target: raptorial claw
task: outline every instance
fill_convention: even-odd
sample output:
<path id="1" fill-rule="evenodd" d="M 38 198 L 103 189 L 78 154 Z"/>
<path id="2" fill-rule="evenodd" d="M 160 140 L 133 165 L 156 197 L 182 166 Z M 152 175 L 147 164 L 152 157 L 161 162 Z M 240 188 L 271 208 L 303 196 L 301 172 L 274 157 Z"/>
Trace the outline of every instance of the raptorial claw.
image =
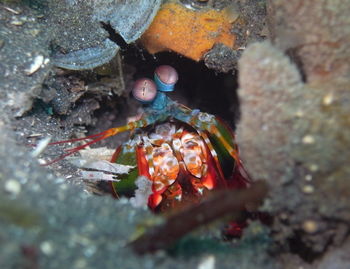
<path id="1" fill-rule="evenodd" d="M 89 146 L 107 138 L 118 134 L 123 132 L 132 130 L 136 128 L 146 127 L 149 123 L 142 119 L 140 120 L 135 122 L 131 122 L 123 126 L 111 128 L 107 130 L 97 134 L 92 135 L 82 138 L 77 138 L 73 139 L 54 142 L 47 144 L 49 145 L 53 145 L 70 143 L 74 142 L 87 140 L 92 139 L 92 141 L 86 143 L 70 149 L 66 149 L 66 153 L 51 161 L 45 163 L 44 166 L 47 166 L 57 162 Z"/>

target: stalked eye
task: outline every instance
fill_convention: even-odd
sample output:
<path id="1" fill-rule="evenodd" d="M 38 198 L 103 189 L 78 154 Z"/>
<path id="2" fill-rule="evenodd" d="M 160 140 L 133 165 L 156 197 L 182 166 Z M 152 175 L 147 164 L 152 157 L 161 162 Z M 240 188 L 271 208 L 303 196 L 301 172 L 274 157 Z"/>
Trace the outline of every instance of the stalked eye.
<path id="1" fill-rule="evenodd" d="M 143 103 L 147 103 L 151 102 L 155 99 L 157 92 L 157 88 L 155 84 L 152 80 L 145 78 L 141 78 L 143 79 L 138 79 L 135 83 L 132 92 L 134 98 Z"/>
<path id="2" fill-rule="evenodd" d="M 158 90 L 166 92 L 173 91 L 175 85 L 178 79 L 178 74 L 176 70 L 172 67 L 168 65 L 162 65 L 158 67 L 157 67 L 155 71 L 154 79 Z"/>

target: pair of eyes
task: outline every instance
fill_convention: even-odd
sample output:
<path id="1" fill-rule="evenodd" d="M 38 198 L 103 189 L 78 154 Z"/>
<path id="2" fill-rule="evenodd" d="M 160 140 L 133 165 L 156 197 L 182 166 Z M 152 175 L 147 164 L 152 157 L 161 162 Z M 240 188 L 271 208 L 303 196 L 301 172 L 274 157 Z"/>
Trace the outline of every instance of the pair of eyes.
<path id="1" fill-rule="evenodd" d="M 141 78 L 136 81 L 133 88 L 132 93 L 135 99 L 139 100 L 138 101 L 147 103 L 151 102 L 155 99 L 157 92 L 157 87 L 154 81 L 150 79 L 145 78 Z M 168 65 L 163 65 L 156 68 L 155 72 L 155 76 L 159 79 L 161 83 L 168 85 L 173 85 L 177 82 L 178 78 L 178 74 L 176 70 L 172 67 Z"/>

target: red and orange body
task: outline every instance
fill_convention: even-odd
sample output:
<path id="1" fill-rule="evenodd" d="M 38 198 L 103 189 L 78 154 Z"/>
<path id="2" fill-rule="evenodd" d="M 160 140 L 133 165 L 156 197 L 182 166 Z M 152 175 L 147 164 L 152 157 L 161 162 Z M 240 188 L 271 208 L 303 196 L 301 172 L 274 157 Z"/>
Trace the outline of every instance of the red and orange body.
<path id="1" fill-rule="evenodd" d="M 113 157 L 112 161 L 121 164 L 134 164 L 136 172 L 128 174 L 118 182 L 111 182 L 113 191 L 117 196 L 125 194 L 128 196 L 133 194 L 132 188 L 136 188 L 135 182 L 138 176 L 145 176 L 151 183 L 151 194 L 148 198 L 148 206 L 154 211 L 167 211 L 180 208 L 188 204 L 197 203 L 212 190 L 223 188 L 237 188 L 246 187 L 249 183 L 247 176 L 244 174 L 242 165 L 238 163 L 228 154 L 217 155 L 220 150 L 219 145 L 215 145 L 210 148 L 205 140 L 214 140 L 208 132 L 203 139 L 204 134 L 200 135 L 197 130 L 185 123 L 172 119 L 168 122 L 156 124 L 154 128 L 144 128 L 140 129 L 132 136 L 130 140 L 121 146 Z M 226 134 L 233 135 L 233 132 L 225 125 L 221 123 L 221 128 L 226 128 Z M 128 188 L 126 183 L 129 182 Z M 222 163 L 225 167 L 221 166 Z"/>

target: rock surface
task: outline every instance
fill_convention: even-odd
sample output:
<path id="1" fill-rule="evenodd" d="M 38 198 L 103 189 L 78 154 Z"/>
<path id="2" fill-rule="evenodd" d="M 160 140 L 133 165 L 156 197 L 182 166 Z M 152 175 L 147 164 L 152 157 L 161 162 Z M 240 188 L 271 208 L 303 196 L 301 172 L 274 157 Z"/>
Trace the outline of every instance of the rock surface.
<path id="1" fill-rule="evenodd" d="M 340 246 L 349 230 L 350 183 L 348 179 L 350 174 L 348 162 L 350 155 L 347 149 L 350 145 L 349 60 L 350 52 L 348 43 L 350 21 L 345 11 L 350 8 L 350 2 L 341 5 L 335 1 L 292 1 L 270 1 L 273 44 L 269 42 L 251 45 L 244 53 L 239 63 L 240 77 L 240 91 L 242 116 L 237 135 L 243 158 L 253 177 L 269 182 L 271 189 L 270 197 L 265 206 L 277 217 L 274 226 L 275 238 L 286 250 L 290 249 L 309 262 L 324 254 L 331 246 Z"/>

